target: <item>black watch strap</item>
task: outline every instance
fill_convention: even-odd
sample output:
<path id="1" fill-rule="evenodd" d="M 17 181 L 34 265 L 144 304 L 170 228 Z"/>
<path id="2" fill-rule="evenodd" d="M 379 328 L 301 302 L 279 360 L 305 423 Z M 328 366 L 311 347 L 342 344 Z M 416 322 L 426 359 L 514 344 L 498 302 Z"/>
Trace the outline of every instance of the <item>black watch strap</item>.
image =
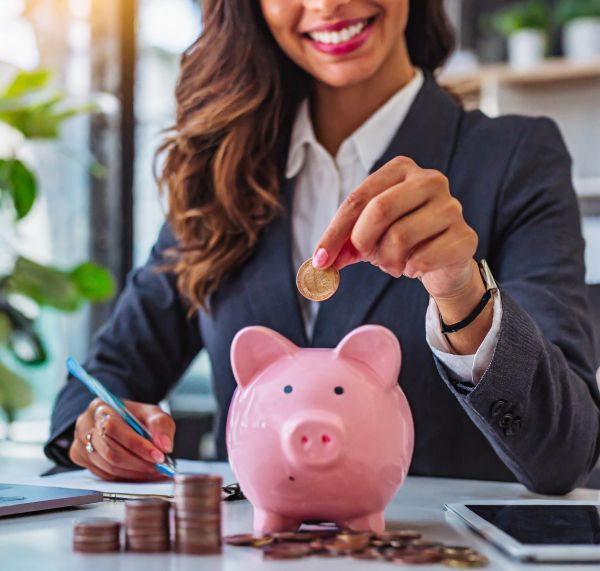
<path id="1" fill-rule="evenodd" d="M 468 316 L 460 322 L 450 325 L 445 324 L 440 314 L 441 330 L 443 334 L 449 334 L 457 332 L 471 324 L 481 313 L 488 303 L 492 296 L 492 290 L 486 290 L 480 302 Z"/>
<path id="2" fill-rule="evenodd" d="M 492 297 L 493 292 L 497 291 L 498 287 L 487 263 L 485 259 L 482 259 L 478 264 L 479 271 L 485 286 L 486 290 L 483 296 L 478 304 L 468 316 L 460 322 L 450 325 L 445 324 L 440 313 L 440 320 L 442 333 L 446 335 L 447 334 L 455 333 L 463 329 L 472 323 L 480 314 L 486 306 Z"/>

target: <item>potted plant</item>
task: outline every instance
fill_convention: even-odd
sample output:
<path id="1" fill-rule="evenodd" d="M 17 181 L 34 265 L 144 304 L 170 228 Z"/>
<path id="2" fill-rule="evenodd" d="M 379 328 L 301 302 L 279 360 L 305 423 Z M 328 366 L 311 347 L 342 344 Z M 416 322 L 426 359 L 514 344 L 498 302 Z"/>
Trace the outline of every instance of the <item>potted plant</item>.
<path id="1" fill-rule="evenodd" d="M 18 72 L 11 83 L 0 91 L 0 408 L 9 423 L 14 420 L 16 412 L 32 403 L 32 394 L 29 384 L 15 369 L 15 365 L 38 366 L 48 361 L 46 346 L 36 326 L 36 318 L 40 308 L 49 307 L 62 312 L 75 312 L 86 302 L 103 302 L 113 295 L 115 287 L 113 278 L 107 270 L 90 262 L 84 262 L 72 268 L 63 269 L 40 263 L 21 253 L 18 236 L 19 223 L 28 216 L 37 198 L 38 190 L 36 175 L 22 154 L 23 144 L 28 140 L 50 140 L 58 138 L 62 123 L 75 115 L 95 110 L 95 106 L 66 107 L 63 96 L 47 90 L 52 75 L 46 71 Z M 93 165 L 97 173 L 99 165 Z"/>
<path id="2" fill-rule="evenodd" d="M 558 4 L 557 15 L 558 22 L 563 25 L 563 44 L 566 57 L 573 60 L 585 61 L 600 58 L 600 0 L 563 0 Z"/>
<path id="3" fill-rule="evenodd" d="M 548 7 L 540 0 L 530 0 L 530 1 L 512 6 L 495 12 L 492 17 L 492 26 L 508 39 L 508 52 L 510 65 L 518 69 L 530 68 L 540 62 L 545 56 L 550 19 Z"/>

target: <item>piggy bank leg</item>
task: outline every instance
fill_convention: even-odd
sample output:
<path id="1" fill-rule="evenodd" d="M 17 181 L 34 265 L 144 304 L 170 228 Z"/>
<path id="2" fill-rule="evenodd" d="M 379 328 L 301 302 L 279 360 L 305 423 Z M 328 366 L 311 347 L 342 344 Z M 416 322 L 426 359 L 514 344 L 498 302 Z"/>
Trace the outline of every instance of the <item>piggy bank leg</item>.
<path id="1" fill-rule="evenodd" d="M 385 519 L 383 511 L 370 514 L 338 523 L 338 526 L 343 529 L 348 529 L 354 531 L 366 532 L 368 531 L 379 534 L 385 532 Z"/>
<path id="2" fill-rule="evenodd" d="M 254 520 L 253 524 L 255 533 L 260 534 L 264 534 L 287 531 L 296 531 L 303 522 L 289 518 L 267 511 L 258 509 L 254 509 Z"/>

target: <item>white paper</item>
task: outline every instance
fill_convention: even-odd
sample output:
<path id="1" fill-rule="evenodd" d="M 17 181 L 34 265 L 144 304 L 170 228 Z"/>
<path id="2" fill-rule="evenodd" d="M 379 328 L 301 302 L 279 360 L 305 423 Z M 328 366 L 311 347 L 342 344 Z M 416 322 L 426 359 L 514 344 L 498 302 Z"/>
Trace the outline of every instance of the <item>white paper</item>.
<path id="1" fill-rule="evenodd" d="M 173 484 L 171 480 L 151 483 L 109 482 L 99 478 L 87 470 L 79 470 L 43 477 L 37 477 L 26 481 L 12 482 L 6 482 L 32 485 L 81 489 L 99 491 L 108 497 L 121 498 L 128 498 L 144 496 L 173 497 Z M 182 473 L 202 473 L 218 475 L 222 475 L 224 485 L 236 482 L 228 463 L 204 462 L 185 460 L 177 460 L 178 471 Z"/>

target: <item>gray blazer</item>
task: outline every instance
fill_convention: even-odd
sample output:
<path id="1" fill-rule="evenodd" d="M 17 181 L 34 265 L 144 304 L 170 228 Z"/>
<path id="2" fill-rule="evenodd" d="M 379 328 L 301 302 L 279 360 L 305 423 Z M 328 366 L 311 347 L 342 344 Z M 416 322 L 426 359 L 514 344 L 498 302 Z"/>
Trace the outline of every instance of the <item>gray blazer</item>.
<path id="1" fill-rule="evenodd" d="M 428 77 L 400 130 L 374 170 L 399 154 L 413 158 L 421 167 L 437 169 L 448 175 L 454 195 L 463 203 L 465 219 L 480 236 L 476 258 L 487 258 L 500 285 L 504 310 L 499 341 L 491 364 L 476 388 L 463 387 L 434 359 L 425 339 L 424 319 L 429 296 L 418 280 L 395 279 L 364 262 L 343 269 L 340 290 L 321 306 L 310 345 L 305 336 L 291 260 L 290 208 L 294 182 L 283 182 L 281 193 L 286 213 L 267 227 L 253 256 L 229 276 L 210 301 L 211 315 L 202 311 L 190 320 L 172 275 L 154 271 L 166 249 L 177 245 L 169 226 L 165 225 L 146 265 L 132 272 L 113 314 L 96 338 L 86 367 L 122 397 L 156 404 L 171 390 L 201 348 L 208 350 L 213 367 L 214 389 L 219 408 L 215 431 L 219 459 L 227 458 L 224 436 L 227 410 L 236 385 L 229 361 L 229 348 L 235 333 L 247 325 L 260 324 L 277 330 L 299 346 L 334 347 L 351 329 L 370 322 L 390 327 L 402 344 L 404 359 L 399 381 L 413 410 L 416 438 L 411 473 L 418 475 L 519 481 L 536 492 L 565 493 L 583 482 L 598 457 L 600 396 L 594 377 L 594 358 L 584 283 L 583 247 L 577 203 L 571 184 L 570 159 L 558 129 L 550 120 L 509 116 L 492 120 L 478 111 L 465 112 Z M 56 401 L 46 455 L 61 463 L 69 462 L 66 453 L 75 420 L 92 398 L 78 383 L 69 379 Z"/>

